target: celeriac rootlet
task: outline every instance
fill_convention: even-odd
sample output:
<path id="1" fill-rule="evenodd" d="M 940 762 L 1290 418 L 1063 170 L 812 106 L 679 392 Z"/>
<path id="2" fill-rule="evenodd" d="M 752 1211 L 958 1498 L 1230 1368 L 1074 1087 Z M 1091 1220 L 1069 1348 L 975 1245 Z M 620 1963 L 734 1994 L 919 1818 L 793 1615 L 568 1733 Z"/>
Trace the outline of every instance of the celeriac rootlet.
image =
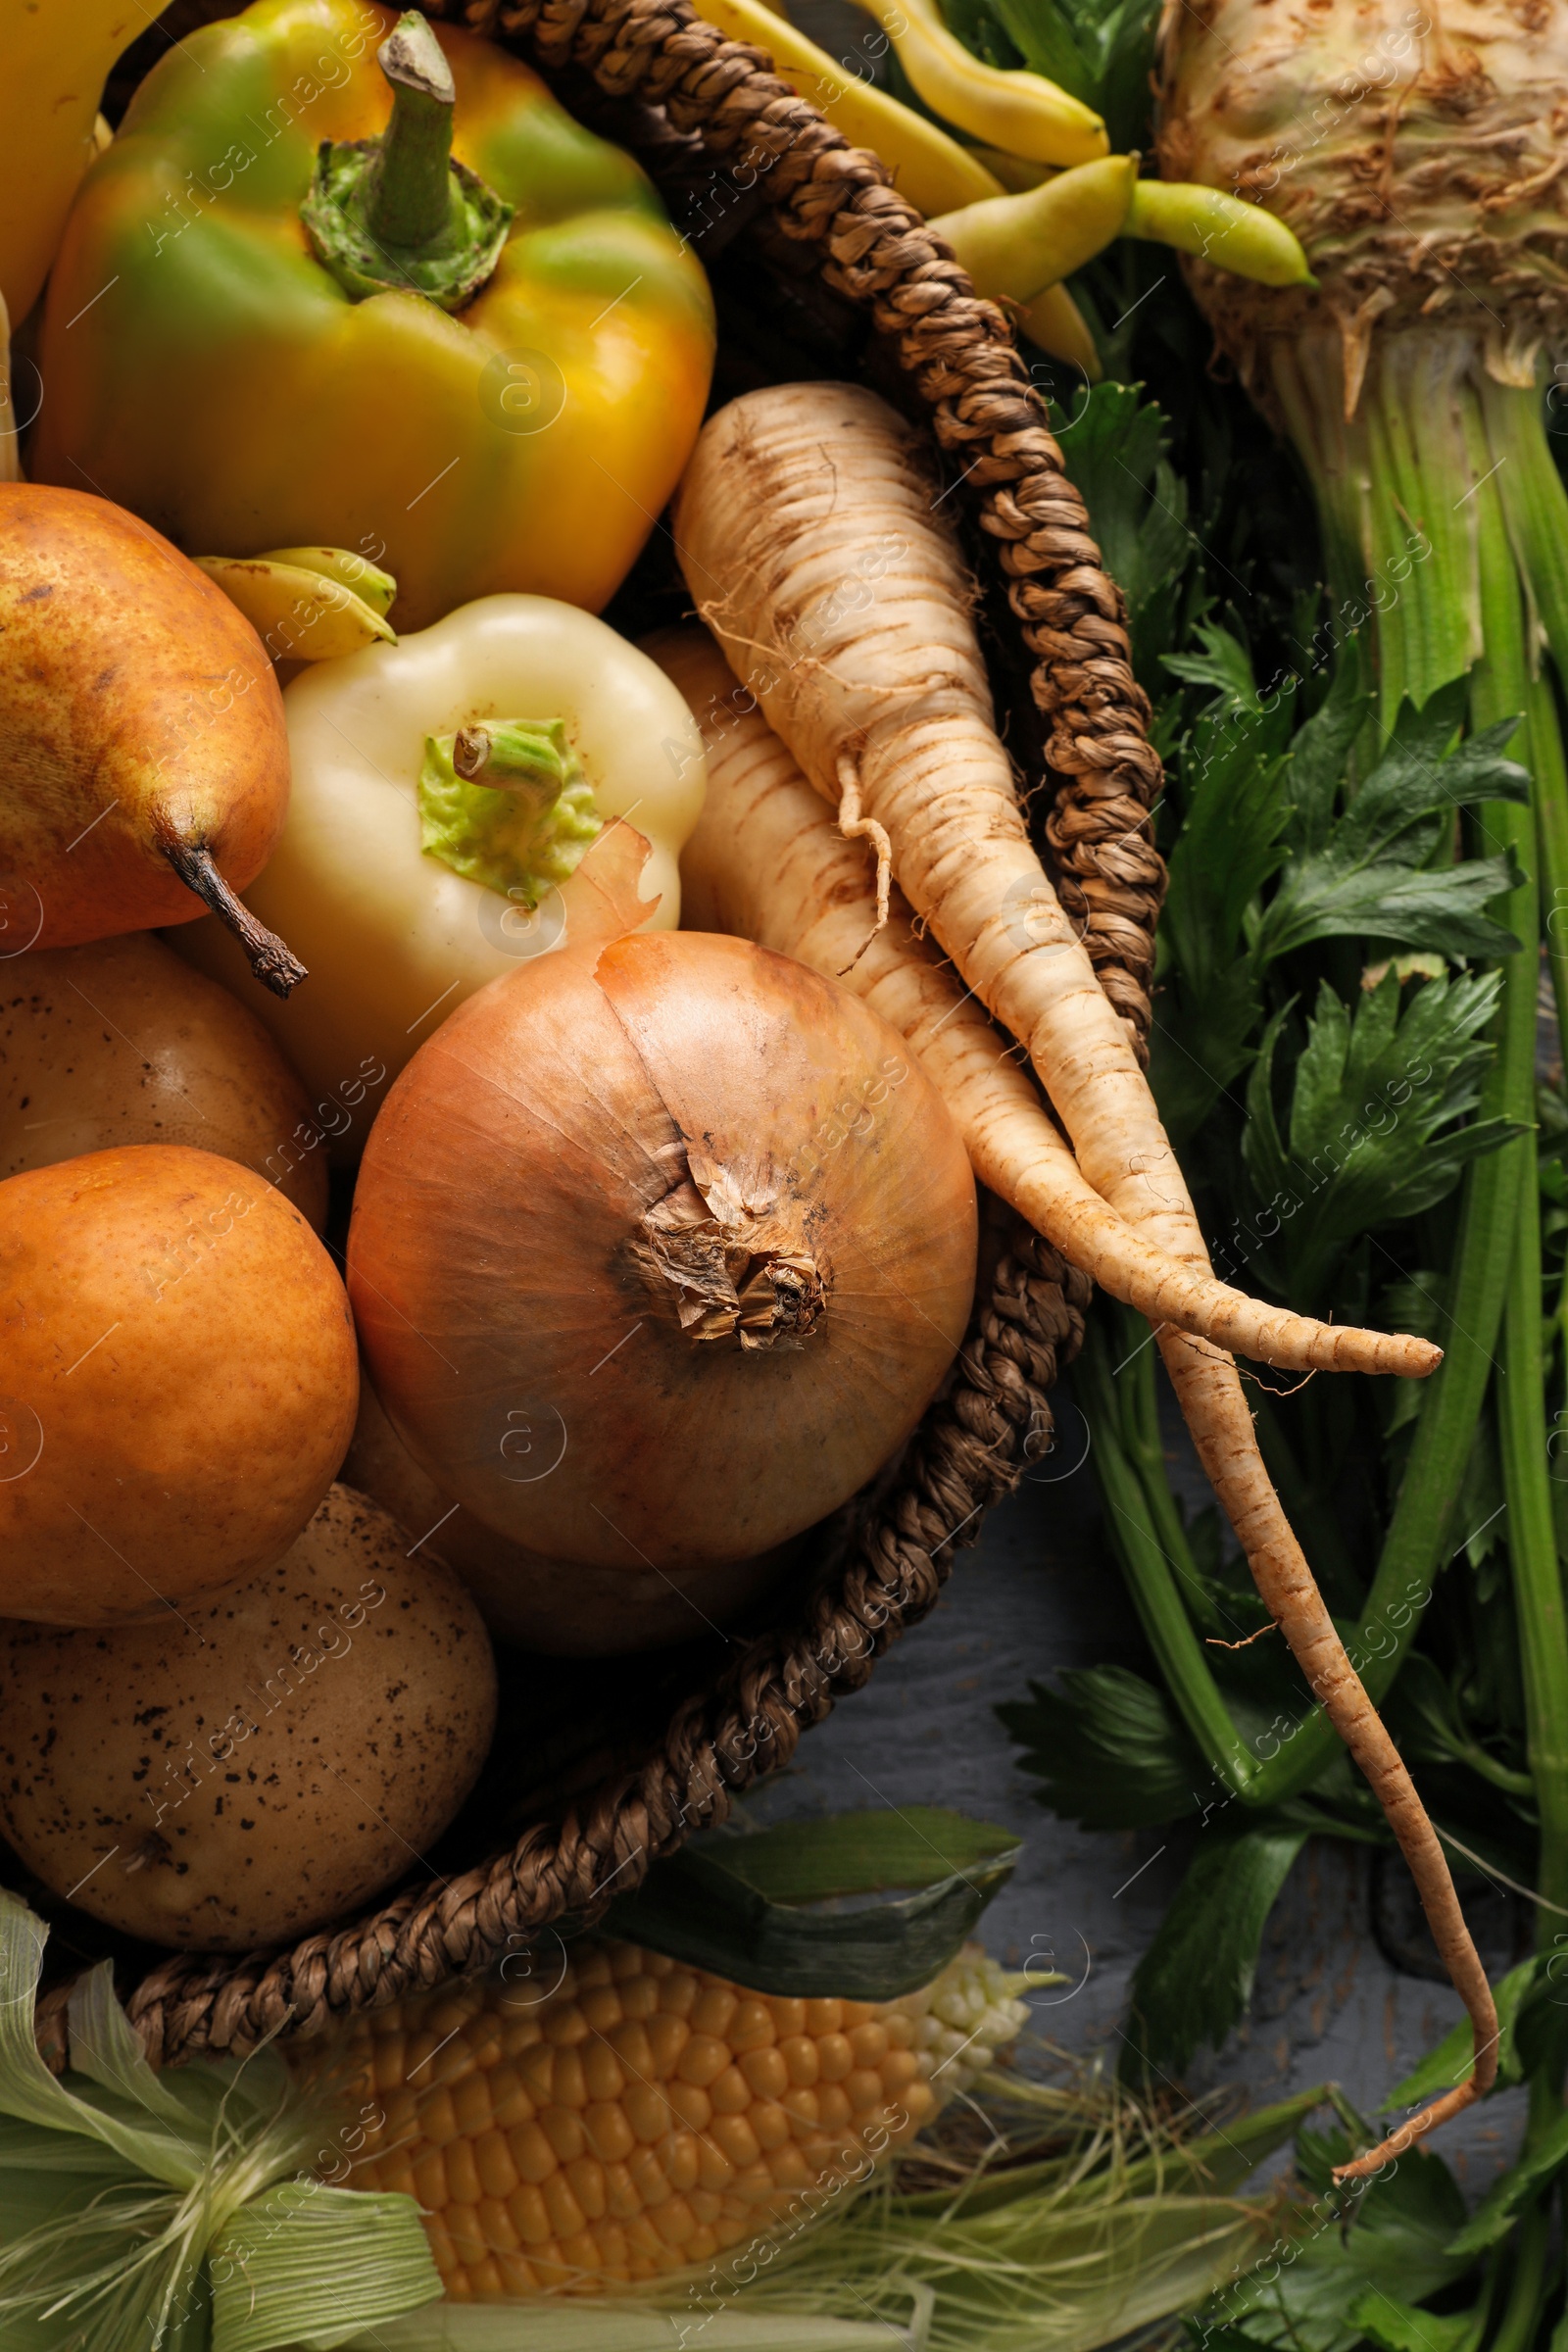
<path id="1" fill-rule="evenodd" d="M 1411 1466 L 1366 1608 L 1382 1624 L 1395 1591 L 1418 1596 L 1389 1637 L 1376 1687 L 1386 1690 L 1410 1643 L 1454 1530 L 1453 1514 L 1493 1366 L 1532 1773 L 1542 1833 L 1536 1886 L 1543 1937 L 1568 1903 L 1568 1656 L 1548 1469 L 1534 1100 L 1538 955 L 1544 946 L 1563 1027 L 1568 1000 L 1568 780 L 1553 678 L 1568 681 L 1568 501 L 1547 442 L 1543 408 L 1557 400 L 1568 322 L 1568 225 L 1560 123 L 1568 96 L 1568 12 L 1559 1 L 1524 12 L 1483 2 L 1456 19 L 1384 0 L 1262 11 L 1237 0 L 1199 13 L 1168 4 L 1162 26 L 1160 164 L 1168 175 L 1260 198 L 1297 231 L 1317 279 L 1313 289 L 1262 290 L 1194 262 L 1192 285 L 1252 396 L 1289 434 L 1312 481 L 1324 529 L 1337 636 L 1372 626 L 1382 722 L 1469 672 L 1472 727 L 1519 717 L 1513 749 L 1533 774 L 1533 808 L 1495 802 L 1467 818 L 1479 848 L 1516 853 L 1524 875 L 1499 907 L 1520 946 L 1505 961 L 1497 1051 L 1482 1112 L 1518 1121 L 1522 1133 L 1469 1169 L 1448 1308 L 1449 1355 L 1424 1406 Z M 1298 1788 L 1322 1763 L 1309 1743 L 1296 1759 Z"/>
<path id="2" fill-rule="evenodd" d="M 913 925 L 901 900 L 881 922 L 867 865 L 759 712 L 751 693 L 735 686 L 716 648 L 698 631 L 670 632 L 650 646 L 687 694 L 709 743 L 709 797 L 683 864 L 692 919 L 744 932 L 824 968 L 836 968 L 906 1036 L 941 1089 L 984 1180 L 1118 1295 L 1151 1312 L 1152 1301 L 1137 1236 L 1090 1194 L 1033 1091 L 975 1000 Z M 1164 1324 L 1156 1323 L 1162 1353 L 1205 1468 L 1249 1560 L 1259 1591 L 1381 1803 L 1421 1890 L 1434 1936 L 1474 2020 L 1480 2088 L 1494 2070 L 1495 2018 L 1488 1983 L 1463 1921 L 1443 1851 L 1397 1750 L 1366 1697 L 1264 1470 L 1234 1363 L 1209 1342 Z M 1213 1313 L 1222 1286 L 1198 1279 L 1186 1303 L 1190 1314 Z M 1468 2082 L 1426 2109 L 1426 2129 L 1477 2095 Z"/>

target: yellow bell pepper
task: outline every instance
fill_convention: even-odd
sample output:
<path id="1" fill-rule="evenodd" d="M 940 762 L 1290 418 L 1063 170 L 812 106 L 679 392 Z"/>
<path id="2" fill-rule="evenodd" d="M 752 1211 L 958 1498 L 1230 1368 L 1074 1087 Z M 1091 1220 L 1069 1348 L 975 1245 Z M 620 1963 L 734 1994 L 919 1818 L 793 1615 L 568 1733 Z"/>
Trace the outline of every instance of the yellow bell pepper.
<path id="1" fill-rule="evenodd" d="M 506 594 L 469 604 L 424 631 L 308 668 L 284 690 L 293 784 L 284 832 L 268 865 L 243 894 L 253 912 L 281 926 L 310 974 L 286 1004 L 257 989 L 230 935 L 214 919 L 179 926 L 169 943 L 242 998 L 262 1017 L 311 1091 L 319 1124 L 357 1157 L 365 1124 L 333 1106 L 362 1068 L 394 1076 L 448 1014 L 483 984 L 563 944 L 637 925 L 675 929 L 680 912 L 678 857 L 700 814 L 708 774 L 701 736 L 681 695 L 654 662 L 599 619 L 555 600 Z"/>
<path id="2" fill-rule="evenodd" d="M 79 182 L 98 150 L 93 128 L 106 77 L 118 55 L 146 28 L 150 15 L 131 0 L 0 0 L 0 294 L 13 324 L 21 325 L 38 296 Z"/>
<path id="3" fill-rule="evenodd" d="M 139 89 L 120 132 L 81 185 L 50 281 L 40 360 L 48 391 L 28 464 L 37 479 L 90 485 L 149 519 L 190 555 L 243 557 L 315 543 L 359 552 L 397 576 L 396 628 L 416 630 L 477 595 L 508 590 L 546 593 L 597 611 L 624 575 L 683 467 L 704 411 L 714 346 L 706 278 L 634 161 L 573 122 L 531 70 L 487 40 L 358 0 L 260 0 L 239 17 L 203 27 L 166 55 Z"/>

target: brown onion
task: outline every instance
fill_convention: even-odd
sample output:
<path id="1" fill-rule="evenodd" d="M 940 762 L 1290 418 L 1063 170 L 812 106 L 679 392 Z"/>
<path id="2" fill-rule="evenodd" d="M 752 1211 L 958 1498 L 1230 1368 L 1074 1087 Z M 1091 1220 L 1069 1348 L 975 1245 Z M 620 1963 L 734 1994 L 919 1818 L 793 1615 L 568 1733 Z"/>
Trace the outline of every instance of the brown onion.
<path id="1" fill-rule="evenodd" d="M 389 1423 L 368 1375 L 361 1380 L 359 1419 L 341 1473 L 343 1482 L 373 1499 L 407 1530 L 418 1557 L 438 1557 L 463 1580 L 495 1641 L 542 1654 L 565 1657 L 614 1656 L 670 1646 L 736 1624 L 795 1564 L 799 1544 L 779 1546 L 751 1560 L 653 1576 L 547 1558 L 495 1533 L 450 1497 L 415 1460 Z"/>
<path id="2" fill-rule="evenodd" d="M 479 991 L 419 1050 L 392 1089 L 366 1147 L 349 1243 L 349 1286 L 361 1339 L 383 1407 L 409 1448 L 438 1485 L 500 1535 L 556 1558 L 634 1572 L 726 1564 L 771 1548 L 840 1505 L 899 1449 L 946 1374 L 966 1326 L 978 1241 L 973 1179 L 952 1119 L 895 1031 L 834 982 L 746 941 L 697 934 L 643 934 L 540 957 Z"/>

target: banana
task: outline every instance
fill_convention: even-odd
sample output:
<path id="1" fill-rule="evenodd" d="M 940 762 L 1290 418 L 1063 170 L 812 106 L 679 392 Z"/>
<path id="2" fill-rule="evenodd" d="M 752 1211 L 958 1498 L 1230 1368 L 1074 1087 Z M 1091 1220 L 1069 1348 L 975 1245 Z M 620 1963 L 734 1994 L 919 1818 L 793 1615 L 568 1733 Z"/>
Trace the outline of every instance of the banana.
<path id="1" fill-rule="evenodd" d="M 1027 161 L 1063 168 L 1090 162 L 1107 155 L 1109 143 L 1102 118 L 1055 84 L 1030 72 L 998 70 L 977 60 L 945 26 L 933 0 L 855 0 L 894 40 L 902 66 L 924 104 L 978 141 Z"/>
<path id="2" fill-rule="evenodd" d="M 374 606 L 319 566 L 267 557 L 244 559 L 210 557 L 195 561 L 252 622 L 273 662 L 329 660 L 382 642 L 395 642 L 395 632 Z M 285 551 L 340 558 L 351 564 L 364 561 L 343 550 Z"/>
<path id="3" fill-rule="evenodd" d="M 727 34 L 768 52 L 781 78 L 822 112 L 853 143 L 871 149 L 890 168 L 899 190 L 928 218 L 1003 194 L 1003 184 L 959 143 L 908 108 L 860 79 L 760 0 L 702 0 L 702 15 Z"/>
<path id="4" fill-rule="evenodd" d="M 304 568 L 340 583 L 384 619 L 397 594 L 397 580 L 354 551 L 329 547 L 297 547 L 266 550 L 258 561 Z"/>

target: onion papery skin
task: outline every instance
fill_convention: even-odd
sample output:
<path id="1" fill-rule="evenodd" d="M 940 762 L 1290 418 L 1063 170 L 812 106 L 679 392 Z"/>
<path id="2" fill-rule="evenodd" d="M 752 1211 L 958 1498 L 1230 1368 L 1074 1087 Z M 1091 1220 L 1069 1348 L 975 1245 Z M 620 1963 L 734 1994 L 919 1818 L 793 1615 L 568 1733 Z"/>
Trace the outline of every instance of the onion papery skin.
<path id="1" fill-rule="evenodd" d="M 1319 288 L 1265 289 L 1197 259 L 1186 266 L 1194 291 L 1254 397 L 1283 423 L 1258 349 L 1270 335 L 1330 327 L 1343 339 L 1345 386 L 1353 406 L 1373 329 L 1463 318 L 1481 334 L 1488 373 L 1498 383 L 1529 384 L 1542 350 L 1561 344 L 1568 325 L 1568 0 L 1212 0 L 1195 9 L 1167 0 L 1161 26 L 1159 163 L 1164 177 L 1199 181 L 1264 204 L 1297 231 Z"/>
<path id="2" fill-rule="evenodd" d="M 897 1452 L 948 1372 L 965 1328 L 976 1274 L 977 1221 L 973 1181 L 956 1129 L 896 1032 L 835 983 L 748 942 L 699 934 L 656 934 L 564 951 L 509 973 L 465 1004 L 417 1053 L 392 1090 L 367 1145 L 350 1235 L 348 1283 L 380 1402 L 410 1450 L 437 1483 L 496 1533 L 555 1558 L 643 1574 L 733 1563 L 785 1542 L 844 1502 Z M 716 1246 L 741 1235 L 730 1289 Z"/>

